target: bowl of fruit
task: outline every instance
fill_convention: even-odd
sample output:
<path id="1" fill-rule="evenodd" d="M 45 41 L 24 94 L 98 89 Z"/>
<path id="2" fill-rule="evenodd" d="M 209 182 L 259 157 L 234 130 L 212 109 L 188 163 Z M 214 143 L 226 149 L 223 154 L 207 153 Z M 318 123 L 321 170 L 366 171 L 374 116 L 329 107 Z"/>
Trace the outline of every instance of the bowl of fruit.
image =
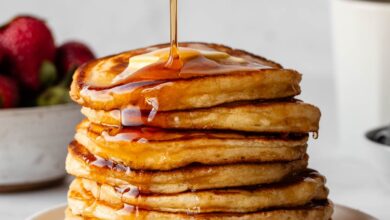
<path id="1" fill-rule="evenodd" d="M 94 58 L 93 54 L 87 46 L 77 41 L 69 41 L 57 47 L 50 29 L 44 21 L 32 16 L 18 16 L 0 27 L 0 154 L 0 192 L 26 190 L 50 185 L 61 182 L 65 175 L 64 164 L 67 144 L 71 141 L 75 126 L 81 117 L 79 106 L 70 103 L 69 88 L 73 72 L 77 67 Z"/>

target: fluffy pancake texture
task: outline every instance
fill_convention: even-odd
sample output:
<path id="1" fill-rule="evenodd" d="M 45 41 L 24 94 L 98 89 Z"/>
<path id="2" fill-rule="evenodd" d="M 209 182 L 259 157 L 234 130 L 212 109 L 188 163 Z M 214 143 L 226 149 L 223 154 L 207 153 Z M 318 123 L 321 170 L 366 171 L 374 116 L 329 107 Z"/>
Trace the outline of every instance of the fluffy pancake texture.
<path id="1" fill-rule="evenodd" d="M 129 105 L 134 105 L 144 110 L 149 110 L 153 108 L 149 101 L 154 100 L 158 100 L 159 110 L 164 111 L 171 110 L 200 108 L 214 106 L 219 104 L 243 100 L 268 99 L 273 99 L 291 97 L 299 94 L 300 90 L 299 83 L 301 79 L 301 75 L 295 71 L 283 69 L 280 65 L 266 59 L 241 50 L 236 50 L 222 45 L 202 43 L 183 43 L 179 46 L 211 51 L 220 51 L 245 60 L 245 61 L 255 63 L 263 66 L 263 68 L 256 70 L 246 70 L 232 72 L 224 74 L 213 74 L 209 76 L 201 77 L 193 77 L 174 80 L 147 81 L 134 83 L 116 84 L 113 79 L 122 72 L 126 68 L 129 63 L 129 58 L 141 54 L 149 52 L 156 49 L 168 46 L 167 44 L 157 45 L 125 52 L 120 54 L 99 59 L 88 63 L 77 70 L 73 78 L 70 94 L 73 100 L 84 106 L 95 109 L 108 110 L 121 108 Z"/>
<path id="2" fill-rule="evenodd" d="M 209 190 L 166 195 L 164 194 L 141 194 L 132 188 L 116 188 L 109 185 L 100 185 L 93 181 L 84 179 L 78 179 L 74 180 L 70 187 L 69 195 L 78 194 L 85 192 L 92 195 L 94 199 L 111 205 L 117 207 L 125 204 L 144 209 L 158 211 L 174 212 L 195 213 L 226 212 L 235 212 L 244 213 L 273 208 L 290 207 L 302 206 L 309 203 L 313 200 L 323 200 L 327 198 L 328 192 L 324 185 L 325 179 L 317 173 L 307 173 L 291 182 L 282 184 L 272 184 L 268 186 L 255 186 L 248 188 Z"/>
<path id="3" fill-rule="evenodd" d="M 294 98 L 300 91 L 301 74 L 293 70 L 285 69 L 280 65 L 256 55 L 222 45 L 203 43 L 183 43 L 178 48 L 179 61 L 182 65 L 177 68 L 166 64 L 169 54 L 168 43 L 142 48 L 95 60 L 81 66 L 74 75 L 70 93 L 72 99 L 82 106 L 82 113 L 87 117 L 77 126 L 74 140 L 69 144 L 66 165 L 67 172 L 76 177 L 69 187 L 66 220 L 92 219 L 120 219 L 237 220 L 330 220 L 333 212 L 333 205 L 328 199 L 328 190 L 325 185 L 326 179 L 316 171 L 308 169 L 307 143 L 310 132 L 318 133 L 321 112 L 317 107 Z"/>
<path id="4" fill-rule="evenodd" d="M 102 201 L 97 200 L 92 193 L 84 189 L 77 191 L 70 191 L 68 195 L 68 201 L 69 207 L 66 212 L 66 219 L 108 219 L 112 220 L 139 219 L 154 219 L 194 219 L 207 220 L 211 219 L 220 220 L 275 220 L 300 220 L 304 219 L 317 220 L 330 220 L 333 211 L 333 207 L 332 203 L 326 200 L 317 201 L 313 201 L 303 206 L 284 208 L 267 209 L 249 213 L 237 213 L 227 212 L 223 213 L 219 212 L 213 213 L 188 214 L 184 213 L 156 211 L 138 208 L 124 203 L 116 204 L 112 204 Z"/>
<path id="5" fill-rule="evenodd" d="M 77 200 L 73 200 L 74 208 L 75 212 L 80 214 L 75 214 L 68 208 L 66 211 L 66 216 L 65 220 L 101 220 L 105 219 L 110 220 L 157 220 L 155 219 L 164 220 L 173 220 L 171 219 L 180 220 L 301 220 L 305 219 L 316 220 L 330 220 L 333 212 L 333 204 L 329 201 L 314 202 L 309 205 L 288 209 L 279 209 L 242 214 L 232 213 L 213 213 L 190 215 L 179 213 L 174 213 L 151 211 L 141 210 L 137 210 L 134 212 L 127 212 L 121 209 L 117 209 L 101 203 L 95 203 L 93 209 L 89 208 L 87 210 L 87 202 L 82 199 Z M 97 217 L 86 217 L 88 216 L 99 216 Z"/>
<path id="6" fill-rule="evenodd" d="M 262 163 L 254 164 L 256 163 L 233 164 L 214 166 L 206 166 L 194 165 L 167 171 L 155 171 L 133 170 L 129 167 L 112 161 L 96 160 L 96 157 L 81 145 L 71 144 L 68 149 L 69 151 L 66 162 L 66 168 L 68 173 L 78 177 L 94 180 L 99 183 L 114 186 L 135 186 L 140 192 L 149 193 L 176 193 L 188 191 L 217 188 L 236 187 L 271 183 L 278 182 L 306 169 L 307 165 L 307 157 L 302 159 L 288 162 Z"/>
<path id="7" fill-rule="evenodd" d="M 135 169 L 154 170 L 168 170 L 185 166 L 194 163 L 213 165 L 221 164 L 270 162 L 275 161 L 290 161 L 302 158 L 306 152 L 307 135 L 295 134 L 279 134 L 269 135 L 254 133 L 244 133 L 208 131 L 188 131 L 166 130 L 142 127 L 138 128 L 111 128 L 84 121 L 78 127 L 75 138 L 78 143 L 88 149 L 93 154 L 105 158 L 109 158 L 115 161 L 120 162 Z"/>
<path id="8" fill-rule="evenodd" d="M 83 108 L 82 112 L 90 121 L 106 125 L 117 126 L 125 126 L 144 125 L 164 128 L 187 129 L 212 129 L 233 130 L 253 132 L 316 132 L 319 128 L 319 121 L 321 114 L 318 108 L 312 105 L 296 101 L 287 101 L 283 102 L 268 102 L 236 103 L 232 104 L 203 109 L 194 109 L 190 111 L 177 111 L 161 112 L 144 114 L 137 109 L 131 108 L 120 110 L 106 111 L 87 108 Z"/>

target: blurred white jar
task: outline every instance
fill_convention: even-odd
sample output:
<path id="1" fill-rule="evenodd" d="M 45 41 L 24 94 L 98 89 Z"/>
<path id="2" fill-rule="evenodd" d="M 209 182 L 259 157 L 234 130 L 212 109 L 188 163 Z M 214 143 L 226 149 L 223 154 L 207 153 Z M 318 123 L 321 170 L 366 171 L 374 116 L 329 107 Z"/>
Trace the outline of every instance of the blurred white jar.
<path id="1" fill-rule="evenodd" d="M 332 12 L 333 44 L 338 115 L 340 127 L 340 142 L 343 149 L 350 154 L 363 156 L 365 140 L 364 134 L 367 129 L 390 123 L 390 1 L 346 0 L 332 0 Z"/>

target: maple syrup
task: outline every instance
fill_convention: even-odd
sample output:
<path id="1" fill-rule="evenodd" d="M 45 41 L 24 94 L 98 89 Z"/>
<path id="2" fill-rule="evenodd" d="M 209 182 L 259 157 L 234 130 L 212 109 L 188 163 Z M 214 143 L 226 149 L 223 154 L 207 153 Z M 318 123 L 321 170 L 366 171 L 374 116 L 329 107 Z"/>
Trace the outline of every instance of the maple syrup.
<path id="1" fill-rule="evenodd" d="M 112 95 L 135 91 L 140 88 L 147 86 L 149 90 L 158 90 L 162 89 L 162 84 L 171 81 L 181 79 L 187 79 L 197 77 L 204 77 L 212 75 L 234 73 L 232 72 L 250 71 L 272 67 L 257 63 L 245 61 L 244 59 L 232 56 L 226 53 L 218 51 L 201 50 L 188 47 L 179 47 L 177 35 L 178 35 L 177 18 L 177 0 L 170 0 L 170 48 L 165 48 L 155 49 L 150 52 L 145 51 L 134 56 L 130 57 L 128 66 L 113 79 L 113 85 L 104 88 L 100 88 L 86 85 L 82 88 L 81 93 L 91 97 L 95 100 L 109 100 Z M 139 106 L 128 106 L 118 109 L 122 126 L 139 126 L 152 121 L 159 110 L 159 100 L 155 97 L 150 97 L 144 97 L 145 104 L 151 107 L 150 111 L 146 113 L 141 111 Z M 118 65 L 114 65 L 111 71 L 118 71 Z M 114 62 L 123 62 L 123 59 L 115 59 Z"/>
<path id="2" fill-rule="evenodd" d="M 183 65 L 183 63 L 180 59 L 178 48 L 177 29 L 178 29 L 177 20 L 177 0 L 170 0 L 170 51 L 169 58 L 166 64 L 165 65 L 168 69 L 172 69 L 176 70 L 177 69 L 181 69 Z"/>
<path id="3" fill-rule="evenodd" d="M 147 143 L 155 141 L 178 141 L 189 140 L 197 138 L 212 139 L 251 139 L 256 140 L 256 139 L 279 140 L 293 141 L 294 140 L 301 140 L 307 137 L 309 135 L 302 133 L 267 133 L 236 131 L 234 132 L 230 131 L 218 130 L 220 131 L 208 130 L 203 131 L 195 130 L 175 130 L 165 129 L 153 127 L 124 127 L 120 129 L 120 132 L 111 132 L 110 130 L 98 131 L 92 129 L 88 131 L 91 132 L 95 135 L 99 136 L 106 142 L 114 143 L 125 142 Z"/>
<path id="4" fill-rule="evenodd" d="M 120 93 L 126 91 L 132 91 L 145 86 L 153 86 L 149 89 L 155 89 L 159 90 L 159 85 L 172 81 L 182 79 L 186 79 L 221 74 L 227 74 L 240 71 L 250 71 L 262 69 L 268 69 L 273 67 L 254 62 L 250 62 L 241 58 L 235 57 L 223 52 L 211 51 L 206 51 L 185 47 L 180 47 L 178 42 L 177 11 L 177 0 L 170 0 L 170 47 L 160 49 L 130 57 L 128 67 L 120 72 L 118 76 L 114 79 L 114 84 L 106 90 L 106 93 Z M 150 111 L 146 112 L 141 110 L 138 106 L 127 106 L 121 109 L 118 109 L 122 125 L 121 132 L 116 134 L 110 134 L 109 131 L 103 131 L 102 136 L 106 141 L 117 142 L 124 141 L 144 143 L 151 141 L 171 140 L 172 139 L 178 140 L 189 139 L 196 137 L 217 138 L 221 138 L 217 131 L 204 131 L 200 132 L 188 131 L 181 131 L 179 132 L 170 130 L 146 127 L 141 127 L 153 120 L 159 110 L 159 100 L 155 97 L 145 97 L 145 102 L 152 107 Z M 94 167 L 94 169 L 108 169 L 134 175 L 134 173 L 139 173 L 138 177 L 142 178 L 142 171 L 138 171 L 134 172 L 130 167 L 86 152 L 78 152 L 88 164 Z M 229 134 L 225 131 L 218 131 L 226 135 L 231 135 L 237 138 L 254 138 L 264 135 L 264 137 L 271 139 L 299 139 L 304 137 L 308 134 L 278 133 L 264 133 L 236 132 Z M 142 187 L 130 185 L 119 186 L 114 189 L 126 197 L 136 197 L 141 196 Z M 125 204 L 120 212 L 138 212 L 138 207 Z M 86 85 L 85 90 L 101 90 Z M 201 207 L 193 207 L 188 213 L 193 213 Z M 104 99 L 104 92 L 103 95 L 94 97 L 97 99 Z M 144 184 L 148 185 L 149 178 L 145 178 Z M 82 146 L 76 146 L 73 150 L 79 149 Z M 314 132 L 313 137 L 317 137 L 318 133 Z"/>
<path id="5" fill-rule="evenodd" d="M 117 76 L 112 80 L 111 85 L 104 86 L 103 88 L 85 84 L 81 92 L 91 97 L 95 100 L 106 100 L 110 98 L 106 94 L 113 94 L 131 91 L 147 86 L 155 86 L 151 89 L 159 90 L 158 85 L 175 80 L 202 77 L 206 77 L 212 75 L 218 75 L 241 72 L 246 72 L 255 71 L 261 69 L 271 69 L 276 67 L 274 65 L 249 61 L 239 57 L 236 57 L 227 53 L 215 50 L 211 48 L 199 49 L 189 45 L 180 48 L 177 37 L 177 0 L 170 0 L 170 47 L 162 47 L 145 49 L 130 56 L 127 68 L 124 68 L 124 60 L 120 58 L 113 59 L 110 65 L 112 65 L 110 69 L 105 69 L 105 71 L 111 72 Z M 81 68 L 80 72 L 90 71 L 87 66 Z M 157 99 L 154 103 L 158 103 Z"/>
<path id="6" fill-rule="evenodd" d="M 182 79 L 187 79 L 234 73 L 238 73 L 256 71 L 260 69 L 271 69 L 276 67 L 272 65 L 250 61 L 210 48 L 196 48 L 195 44 L 183 44 L 187 46 L 180 47 L 178 42 L 177 11 L 177 0 L 170 0 L 170 47 L 164 47 L 148 48 L 132 53 L 129 59 L 127 67 L 125 67 L 123 58 L 113 58 L 112 62 L 108 62 L 111 68 L 103 70 L 111 73 L 115 76 L 108 85 L 101 87 L 84 84 L 80 92 L 83 95 L 90 97 L 94 100 L 103 102 L 111 100 L 117 94 L 136 92 L 142 93 L 142 89 L 146 87 L 149 91 L 153 90 L 156 94 L 165 87 L 169 82 Z M 141 116 L 146 114 L 139 110 L 145 107 L 133 106 L 127 106 L 119 108 L 123 126 L 140 126 L 143 119 Z M 148 113 L 147 121 L 152 121 L 154 117 L 159 110 L 159 100 L 154 96 L 143 97 L 142 105 L 150 106 L 151 111 Z M 93 71 L 87 66 L 80 68 L 80 72 Z"/>

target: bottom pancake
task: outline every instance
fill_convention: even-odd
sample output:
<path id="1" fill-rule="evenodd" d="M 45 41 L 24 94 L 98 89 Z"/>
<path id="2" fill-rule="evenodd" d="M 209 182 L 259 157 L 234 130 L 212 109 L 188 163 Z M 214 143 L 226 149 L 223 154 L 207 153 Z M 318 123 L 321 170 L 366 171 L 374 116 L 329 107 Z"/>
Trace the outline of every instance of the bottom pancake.
<path id="1" fill-rule="evenodd" d="M 122 164 L 97 158 L 81 145 L 70 145 L 68 149 L 69 153 L 66 162 L 66 168 L 69 174 L 79 177 L 95 180 L 97 182 L 114 186 L 127 186 L 132 185 L 138 187 L 139 192 L 150 193 L 177 193 L 192 190 L 197 190 L 213 188 L 220 188 L 264 184 L 282 181 L 295 173 L 299 173 L 305 170 L 307 166 L 307 157 L 302 159 L 289 162 L 261 163 L 261 164 L 252 163 L 244 164 L 231 164 L 214 166 L 198 165 L 194 165 L 168 171 L 148 171 L 134 170 Z"/>
<path id="2" fill-rule="evenodd" d="M 73 203 L 74 198 L 86 197 L 90 200 L 102 202 L 118 208 L 123 207 L 124 204 L 140 209 L 157 211 L 191 213 L 230 212 L 241 213 L 254 212 L 260 210 L 264 210 L 276 208 L 284 208 L 301 206 L 311 202 L 313 200 L 323 200 L 327 199 L 328 191 L 324 185 L 325 181 L 324 177 L 312 170 L 307 170 L 304 174 L 294 177 L 287 182 L 247 187 L 220 189 L 214 189 L 173 194 L 143 194 L 138 192 L 137 189 L 129 188 L 124 189 L 110 186 L 105 184 L 102 185 L 90 180 L 78 178 L 73 181 L 68 194 L 69 204 Z"/>
<path id="3" fill-rule="evenodd" d="M 175 213 L 151 211 L 135 209 L 129 206 L 118 209 L 103 203 L 95 202 L 91 204 L 87 201 L 80 198 L 72 207 L 68 207 L 65 213 L 66 215 L 65 220 L 173 220 L 171 219 L 180 220 L 330 220 L 333 213 L 333 205 L 329 200 L 319 201 L 314 201 L 304 206 L 286 209 L 278 209 L 262 211 L 250 213 L 244 213 L 240 214 L 234 213 L 218 213 L 196 214 Z"/>

